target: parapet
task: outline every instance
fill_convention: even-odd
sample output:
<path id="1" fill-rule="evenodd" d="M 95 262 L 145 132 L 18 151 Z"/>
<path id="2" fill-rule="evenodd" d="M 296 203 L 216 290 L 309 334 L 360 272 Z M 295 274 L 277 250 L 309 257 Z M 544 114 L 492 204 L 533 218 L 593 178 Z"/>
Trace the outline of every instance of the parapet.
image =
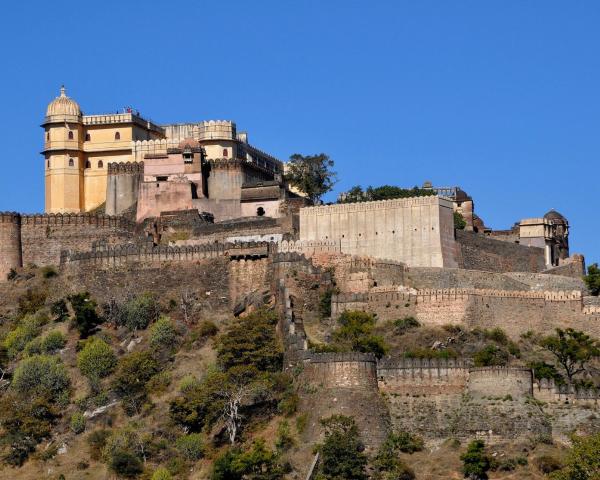
<path id="1" fill-rule="evenodd" d="M 35 226 L 40 225 L 88 225 L 96 227 L 116 227 L 132 231 L 135 227 L 135 223 L 130 221 L 123 217 L 89 213 L 57 213 L 55 214 L 43 214 L 21 215 L 23 225 Z"/>
<path id="2" fill-rule="evenodd" d="M 236 129 L 236 125 L 234 122 L 222 120 L 212 120 L 208 121 L 203 121 L 198 124 L 198 140 L 202 141 L 207 140 L 234 140 L 237 138 Z"/>
<path id="3" fill-rule="evenodd" d="M 112 162 L 108 164 L 108 175 L 129 174 L 143 174 L 144 168 L 144 162 Z"/>
<path id="4" fill-rule="evenodd" d="M 21 216 L 19 213 L 15 212 L 0 212 L 0 223 L 8 223 L 17 224 L 17 225 L 21 224 Z"/>
<path id="5" fill-rule="evenodd" d="M 304 207 L 300 211 L 301 215 L 312 216 L 328 215 L 334 213 L 344 213 L 361 211 L 382 210 L 393 208 L 407 208 L 415 206 L 430 205 L 435 205 L 440 204 L 452 208 L 452 202 L 446 199 L 433 195 L 431 196 L 414 197 L 386 200 L 338 204 L 323 206 Z"/>

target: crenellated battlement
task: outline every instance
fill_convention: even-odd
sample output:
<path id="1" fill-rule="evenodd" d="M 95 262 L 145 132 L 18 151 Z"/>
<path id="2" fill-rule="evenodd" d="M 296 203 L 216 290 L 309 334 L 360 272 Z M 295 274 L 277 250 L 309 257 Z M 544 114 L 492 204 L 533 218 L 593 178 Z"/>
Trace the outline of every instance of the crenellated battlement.
<path id="1" fill-rule="evenodd" d="M 0 223 L 10 223 L 18 225 L 22 224 L 21 223 L 21 216 L 19 213 L 15 212 L 0 212 Z"/>
<path id="2" fill-rule="evenodd" d="M 232 259 L 251 258 L 258 258 L 268 256 L 272 245 L 265 242 L 231 243 L 224 243 L 219 242 L 192 246 L 154 246 L 134 244 L 107 246 L 101 250 L 81 252 L 62 251 L 60 263 L 65 264 L 92 265 L 96 267 L 110 267 L 132 262 L 145 263 L 170 262 L 174 261 L 181 262 L 192 262 L 198 260 L 225 256 Z"/>
<path id="3" fill-rule="evenodd" d="M 47 225 L 56 226 L 79 225 L 88 225 L 94 227 L 117 227 L 132 231 L 135 227 L 135 223 L 130 221 L 123 217 L 89 213 L 58 213 L 54 214 L 31 214 L 21 215 L 22 226 L 28 226 Z"/>
<path id="4" fill-rule="evenodd" d="M 236 132 L 236 125 L 234 122 L 225 120 L 211 120 L 207 121 L 203 121 L 198 124 L 198 140 L 202 141 L 211 140 L 235 140 L 237 135 Z"/>
<path id="5" fill-rule="evenodd" d="M 407 208 L 415 206 L 432 206 L 440 204 L 448 207 L 452 207 L 452 202 L 440 197 L 432 195 L 433 196 L 414 197 L 386 200 L 338 204 L 323 206 L 305 207 L 300 212 L 305 216 L 317 216 L 330 215 L 334 213 L 362 212 L 369 211 L 377 211 L 394 208 Z"/>
<path id="6" fill-rule="evenodd" d="M 108 175 L 129 174 L 143 174 L 144 168 L 144 161 L 140 162 L 112 162 L 108 164 Z"/>

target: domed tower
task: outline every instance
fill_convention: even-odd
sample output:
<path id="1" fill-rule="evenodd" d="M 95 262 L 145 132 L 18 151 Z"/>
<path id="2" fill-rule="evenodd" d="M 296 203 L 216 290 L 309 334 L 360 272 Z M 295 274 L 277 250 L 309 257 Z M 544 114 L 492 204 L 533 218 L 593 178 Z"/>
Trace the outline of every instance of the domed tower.
<path id="1" fill-rule="evenodd" d="M 559 265 L 561 261 L 569 257 L 569 244 L 568 240 L 569 230 L 569 225 L 567 219 L 556 210 L 552 209 L 543 216 L 546 227 L 546 249 L 547 263 L 555 266 Z"/>
<path id="2" fill-rule="evenodd" d="M 78 212 L 83 210 L 83 194 L 84 166 L 83 145 L 84 137 L 82 114 L 78 103 L 67 96 L 63 85 L 60 90 L 60 94 L 48 105 L 43 125 L 45 138 L 43 154 L 45 158 L 45 213 L 55 213 Z"/>

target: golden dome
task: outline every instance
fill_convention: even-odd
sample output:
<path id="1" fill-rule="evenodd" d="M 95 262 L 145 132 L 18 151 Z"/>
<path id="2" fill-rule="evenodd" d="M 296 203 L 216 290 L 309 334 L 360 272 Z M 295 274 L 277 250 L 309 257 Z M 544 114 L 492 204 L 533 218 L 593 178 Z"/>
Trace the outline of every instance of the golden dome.
<path id="1" fill-rule="evenodd" d="M 60 92 L 60 96 L 56 97 L 47 107 L 46 116 L 64 115 L 73 116 L 80 116 L 81 112 L 80 108 L 77 102 L 72 99 L 65 94 L 65 87 L 61 86 Z"/>

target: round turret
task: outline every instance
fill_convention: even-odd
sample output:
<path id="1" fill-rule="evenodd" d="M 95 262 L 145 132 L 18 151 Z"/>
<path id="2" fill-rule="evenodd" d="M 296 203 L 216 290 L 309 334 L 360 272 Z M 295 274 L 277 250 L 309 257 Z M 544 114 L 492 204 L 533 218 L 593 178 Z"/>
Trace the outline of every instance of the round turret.
<path id="1" fill-rule="evenodd" d="M 47 106 L 46 117 L 61 116 L 80 117 L 82 114 L 79 104 L 77 102 L 66 95 L 65 87 L 61 85 L 60 95 L 57 97 Z"/>
<path id="2" fill-rule="evenodd" d="M 11 270 L 22 266 L 21 239 L 21 218 L 18 213 L 10 212 L 0 212 L 0 281 L 5 281 Z"/>

